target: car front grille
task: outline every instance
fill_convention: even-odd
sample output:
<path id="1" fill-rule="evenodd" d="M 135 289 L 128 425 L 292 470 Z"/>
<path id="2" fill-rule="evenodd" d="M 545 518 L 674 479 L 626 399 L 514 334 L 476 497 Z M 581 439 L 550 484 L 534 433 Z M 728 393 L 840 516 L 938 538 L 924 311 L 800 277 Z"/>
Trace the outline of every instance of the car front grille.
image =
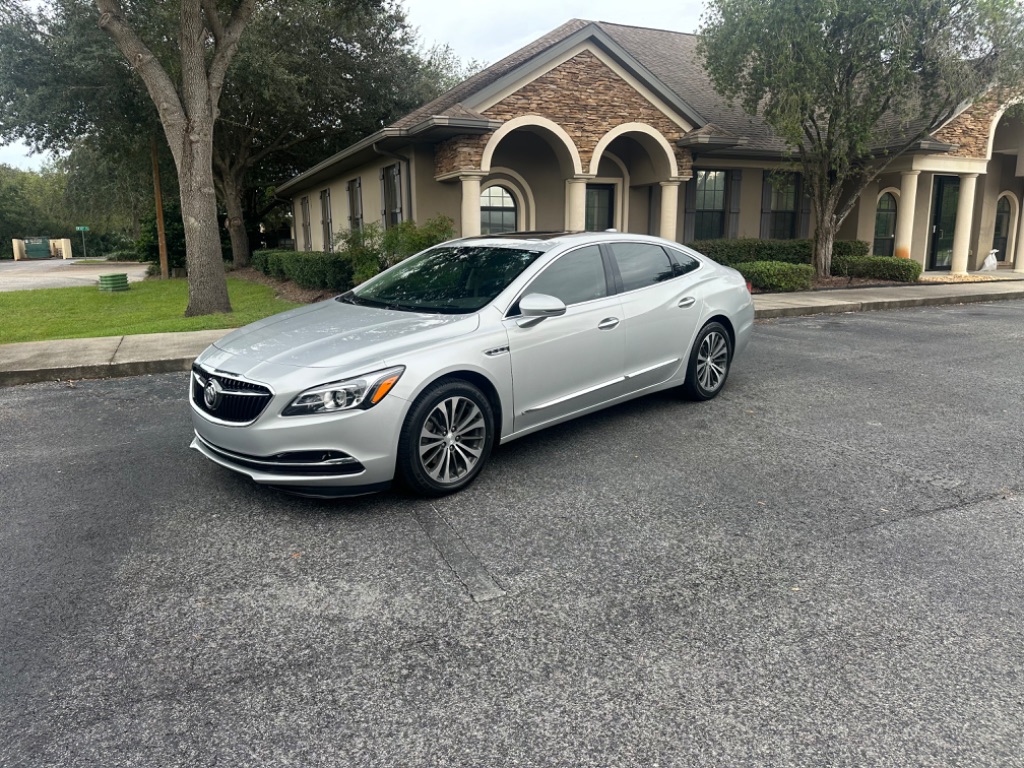
<path id="1" fill-rule="evenodd" d="M 195 364 L 192 370 L 191 394 L 193 403 L 203 412 L 220 421 L 235 424 L 247 424 L 255 421 L 265 408 L 272 398 L 272 392 L 266 386 L 205 371 Z"/>

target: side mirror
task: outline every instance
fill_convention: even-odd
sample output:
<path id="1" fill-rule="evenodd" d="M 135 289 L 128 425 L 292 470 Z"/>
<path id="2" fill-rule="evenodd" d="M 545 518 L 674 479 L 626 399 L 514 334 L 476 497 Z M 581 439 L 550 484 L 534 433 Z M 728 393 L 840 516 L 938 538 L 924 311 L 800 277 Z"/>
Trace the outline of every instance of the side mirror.
<path id="1" fill-rule="evenodd" d="M 566 305 L 558 298 L 548 295 L 536 293 L 532 293 L 525 296 L 520 300 L 519 307 L 522 317 L 518 322 L 519 326 L 525 328 L 533 327 L 549 317 L 560 316 L 566 314 Z"/>

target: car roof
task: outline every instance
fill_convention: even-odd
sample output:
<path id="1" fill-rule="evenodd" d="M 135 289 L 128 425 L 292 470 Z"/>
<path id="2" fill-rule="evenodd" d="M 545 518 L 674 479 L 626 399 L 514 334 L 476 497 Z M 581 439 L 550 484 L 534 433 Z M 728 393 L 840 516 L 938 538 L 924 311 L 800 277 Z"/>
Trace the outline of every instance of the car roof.
<path id="1" fill-rule="evenodd" d="M 602 231 L 526 231 L 484 235 L 463 238 L 450 241 L 446 244 L 501 247 L 526 247 L 536 250 L 550 250 L 556 247 L 571 244 L 579 244 L 621 241 L 643 241 L 681 248 L 680 244 L 661 238 L 645 235 L 619 232 L 614 230 Z"/>

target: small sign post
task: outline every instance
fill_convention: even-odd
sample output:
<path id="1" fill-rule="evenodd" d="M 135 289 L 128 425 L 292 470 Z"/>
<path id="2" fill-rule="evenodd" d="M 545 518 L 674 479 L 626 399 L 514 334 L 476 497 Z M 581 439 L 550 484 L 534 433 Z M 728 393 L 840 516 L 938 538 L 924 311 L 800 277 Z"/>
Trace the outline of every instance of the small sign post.
<path id="1" fill-rule="evenodd" d="M 76 231 L 82 232 L 83 254 L 83 258 L 87 257 L 86 245 L 85 240 L 85 233 L 89 231 L 89 226 L 76 226 Z"/>

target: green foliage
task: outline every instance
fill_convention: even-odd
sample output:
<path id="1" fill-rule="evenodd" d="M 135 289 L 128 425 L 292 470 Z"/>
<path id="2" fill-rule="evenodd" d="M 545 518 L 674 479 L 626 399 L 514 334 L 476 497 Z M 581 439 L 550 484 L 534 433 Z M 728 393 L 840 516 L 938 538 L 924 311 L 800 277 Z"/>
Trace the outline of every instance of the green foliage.
<path id="1" fill-rule="evenodd" d="M 814 268 L 808 264 L 799 264 L 777 261 L 757 261 L 738 264 L 734 267 L 749 281 L 753 287 L 761 290 L 775 292 L 784 292 L 812 290 L 815 273 Z"/>
<path id="2" fill-rule="evenodd" d="M 184 268 L 186 264 L 186 249 L 185 232 L 180 210 L 177 206 L 171 206 L 164 214 L 165 233 L 168 255 L 169 268 Z M 151 212 L 141 221 L 140 237 L 135 246 L 138 261 L 144 261 L 159 264 L 159 243 L 156 216 L 155 212 Z"/>
<path id="3" fill-rule="evenodd" d="M 301 287 L 309 289 L 319 289 L 335 291 L 340 293 L 349 290 L 353 285 L 353 262 L 347 253 L 281 251 L 280 250 L 254 251 L 251 262 L 252 267 L 264 274 L 279 280 L 291 280 Z"/>
<path id="4" fill-rule="evenodd" d="M 726 98 L 739 101 L 746 113 L 760 116 L 796 159 L 815 212 L 817 234 L 823 244 L 815 259 L 819 275 L 828 275 L 828 245 L 867 184 L 893 160 L 974 100 L 1000 94 L 1000 88 L 1018 89 L 1024 54 L 1024 5 L 1014 0 L 809 0 L 709 0 L 701 32 L 700 53 L 715 89 Z"/>
<path id="5" fill-rule="evenodd" d="M 895 281 L 911 283 L 918 280 L 922 271 L 921 264 L 911 259 L 892 257 L 857 255 L 842 255 L 836 254 L 832 261 L 832 274 L 836 276 L 853 277 Z"/>
<path id="6" fill-rule="evenodd" d="M 0 292 L 0 344 L 67 338 L 95 337 L 239 327 L 299 305 L 274 298 L 273 288 L 235 279 L 228 279 L 228 291 L 234 312 L 187 318 L 182 316 L 188 300 L 188 286 L 185 280 L 160 280 L 132 283 L 129 291 L 113 293 L 99 291 L 96 286 Z"/>
<path id="7" fill-rule="evenodd" d="M 690 242 L 686 245 L 720 263 L 729 266 L 752 262 L 771 261 L 798 264 L 811 264 L 813 259 L 813 241 L 808 239 L 796 240 L 781 240 L 746 238 L 738 239 L 719 239 Z M 870 245 L 863 241 L 835 241 L 834 250 L 835 255 L 866 256 Z"/>
<path id="8" fill-rule="evenodd" d="M 286 250 L 262 250 L 252 253 L 251 267 L 275 279 L 290 280 L 304 288 L 329 290 L 343 292 L 377 274 L 382 270 L 416 253 L 453 237 L 454 225 L 450 218 L 438 216 L 419 226 L 412 222 L 405 222 L 384 232 L 377 224 L 369 224 L 358 230 L 341 233 L 336 239 L 336 252 L 306 252 Z"/>
<path id="9" fill-rule="evenodd" d="M 350 256 L 354 268 L 353 281 L 358 285 L 386 268 L 427 248 L 455 237 L 454 221 L 447 216 L 439 215 L 419 226 L 411 221 L 405 221 L 384 231 L 379 224 L 371 223 L 358 230 L 342 232 L 336 238 L 336 247 Z"/>

